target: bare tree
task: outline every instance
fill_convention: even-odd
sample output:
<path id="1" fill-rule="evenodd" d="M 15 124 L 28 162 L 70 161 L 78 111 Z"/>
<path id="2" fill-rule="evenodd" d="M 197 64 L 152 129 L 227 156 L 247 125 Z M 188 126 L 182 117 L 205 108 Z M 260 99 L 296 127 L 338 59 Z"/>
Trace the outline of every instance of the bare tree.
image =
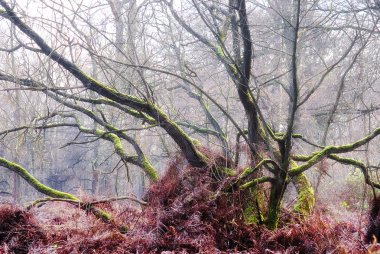
<path id="1" fill-rule="evenodd" d="M 360 62 L 360 56 L 369 54 L 376 42 L 378 19 L 373 15 L 360 15 L 358 11 L 341 9 L 334 13 L 324 7 L 328 1 L 255 1 L 235 0 L 210 2 L 198 0 L 184 1 L 178 4 L 173 1 L 144 2 L 137 6 L 137 1 L 111 1 L 93 6 L 95 11 L 112 14 L 114 25 L 111 30 L 103 17 L 85 18 L 81 11 L 91 9 L 82 4 L 72 3 L 71 9 L 60 3 L 43 3 L 53 14 L 52 22 L 42 21 L 42 29 L 33 23 L 18 5 L 11 7 L 6 1 L 0 0 L 2 23 L 10 23 L 18 29 L 15 33 L 19 44 L 3 50 L 8 53 L 22 50 L 41 59 L 41 69 L 12 73 L 0 68 L 0 80 L 4 81 L 4 86 L 16 85 L 16 89 L 31 91 L 46 96 L 55 106 L 54 110 L 45 112 L 30 124 L 5 130 L 1 133 L 14 133 L 22 130 L 75 129 L 79 134 L 68 145 L 83 145 L 102 140 L 98 144 L 108 144 L 126 167 L 131 164 L 141 169 L 151 182 L 159 181 L 159 171 L 152 159 L 153 152 L 148 150 L 153 143 L 143 137 L 143 133 L 153 140 L 161 141 L 160 150 L 170 154 L 167 143 L 174 144 L 194 170 L 208 166 L 223 178 L 235 179 L 223 191 L 228 192 L 236 188 L 249 190 L 245 206 L 257 222 L 265 223 L 271 230 L 277 227 L 285 192 L 291 182 L 299 192 L 295 210 L 301 213 L 310 213 L 314 204 L 314 193 L 305 172 L 325 159 L 360 168 L 367 184 L 375 190 L 380 184 L 372 180 L 368 165 L 350 157 L 353 152 L 366 145 L 380 134 L 380 128 L 371 128 L 371 132 L 355 140 L 347 138 L 347 144 L 337 145 L 327 137 L 344 102 L 346 84 L 357 82 L 352 73 Z M 41 183 L 22 167 L 1 157 L 0 165 L 17 173 L 39 191 L 51 197 L 81 203 L 78 198 L 68 193 L 52 189 Z M 325 118 L 323 137 L 315 142 L 307 138 L 311 107 L 317 104 L 320 113 L 324 96 L 331 99 Z M 225 158 L 222 166 L 214 163 L 204 150 L 203 144 L 212 144 L 211 139 L 218 141 Z M 241 138 L 248 148 L 248 163 L 244 163 L 240 155 Z M 265 198 L 263 185 L 269 185 L 269 197 Z M 99 210 L 93 211 L 104 219 L 110 218 Z M 59 32 L 45 38 L 49 28 Z M 374 10 L 374 5 L 363 5 L 364 10 Z M 375 80 L 376 74 L 368 73 L 368 79 Z M 342 39 L 342 43 L 333 44 L 336 38 Z M 140 15 L 139 24 L 133 23 Z M 232 150 L 235 139 L 237 150 Z M 330 42 L 324 47 L 320 45 L 325 42 Z M 337 18 L 341 14 L 346 20 Z M 308 151 L 305 156 L 298 153 Z M 97 40 L 90 38 L 96 34 Z"/>

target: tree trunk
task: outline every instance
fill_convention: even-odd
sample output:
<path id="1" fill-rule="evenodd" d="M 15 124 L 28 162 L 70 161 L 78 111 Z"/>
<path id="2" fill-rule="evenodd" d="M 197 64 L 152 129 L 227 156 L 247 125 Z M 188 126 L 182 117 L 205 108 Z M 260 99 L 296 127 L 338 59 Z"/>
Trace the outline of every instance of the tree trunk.
<path id="1" fill-rule="evenodd" d="M 266 224 L 269 229 L 273 230 L 277 228 L 278 226 L 279 218 L 281 210 L 281 204 L 287 184 L 283 179 L 285 179 L 285 176 L 281 175 L 285 173 L 280 173 L 280 174 L 276 180 L 276 181 L 272 183 L 270 196 L 268 213 L 268 217 L 266 221 Z"/>
<path id="2" fill-rule="evenodd" d="M 314 190 L 306 175 L 302 173 L 292 178 L 292 181 L 297 191 L 298 195 L 296 203 L 293 210 L 298 213 L 302 214 L 303 215 L 310 215 L 312 212 L 314 207 L 315 201 Z"/>

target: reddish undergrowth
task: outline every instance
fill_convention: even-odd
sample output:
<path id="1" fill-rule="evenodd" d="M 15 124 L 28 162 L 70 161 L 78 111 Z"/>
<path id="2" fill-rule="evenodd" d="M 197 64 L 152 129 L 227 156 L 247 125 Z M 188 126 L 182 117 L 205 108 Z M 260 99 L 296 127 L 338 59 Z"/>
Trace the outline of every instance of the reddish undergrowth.
<path id="1" fill-rule="evenodd" d="M 10 205 L 1 205 L 0 210 L 0 253 L 116 253 L 268 253 L 369 253 L 362 242 L 363 231 L 357 225 L 349 222 L 337 222 L 325 213 L 318 212 L 306 219 L 300 219 L 288 212 L 282 219 L 281 228 L 275 231 L 270 231 L 261 226 L 248 226 L 244 223 L 243 200 L 246 194 L 237 190 L 221 191 L 235 179 L 224 178 L 222 173 L 214 170 L 225 162 L 222 157 L 215 156 L 211 166 L 203 169 L 196 169 L 187 164 L 183 158 L 178 157 L 169 165 L 166 173 L 160 181 L 150 187 L 145 196 L 148 205 L 142 209 L 126 204 L 103 204 L 101 208 L 113 214 L 119 223 L 127 225 L 129 229 L 126 234 L 121 234 L 114 226 L 105 224 L 72 205 L 63 203 L 50 203 L 32 210 L 33 214 Z"/>
<path id="2" fill-rule="evenodd" d="M 4 253 L 8 252 L 13 253 L 28 253 L 29 249 L 33 247 L 37 242 L 43 244 L 46 242 L 46 237 L 45 233 L 40 226 L 38 226 L 36 221 L 31 213 L 23 210 L 15 206 L 9 205 L 0 205 L 0 253 Z"/>

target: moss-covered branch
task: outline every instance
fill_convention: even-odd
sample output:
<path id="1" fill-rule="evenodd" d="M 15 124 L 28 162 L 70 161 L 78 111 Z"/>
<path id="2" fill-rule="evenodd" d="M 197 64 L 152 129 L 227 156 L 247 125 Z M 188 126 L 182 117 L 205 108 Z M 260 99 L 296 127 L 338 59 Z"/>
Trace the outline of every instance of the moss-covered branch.
<path id="1" fill-rule="evenodd" d="M 87 75 L 77 66 L 49 46 L 42 37 L 38 34 L 30 27 L 22 21 L 5 1 L 0 0 L 0 4 L 6 10 L 6 15 L 2 15 L 8 19 L 26 35 L 36 43 L 40 48 L 43 53 L 56 62 L 69 72 L 75 77 L 82 82 L 85 87 L 107 98 L 132 107 L 139 110 L 148 109 L 148 105 L 142 100 L 133 96 L 121 93 L 111 88 L 106 86 L 98 81 L 92 78 Z"/>
<path id="2" fill-rule="evenodd" d="M 207 165 L 207 158 L 201 154 L 192 142 L 191 138 L 174 122 L 170 120 L 168 116 L 155 104 L 152 102 L 147 100 L 143 100 L 128 94 L 121 93 L 93 78 L 84 73 L 81 69 L 61 54 L 60 54 L 49 46 L 42 37 L 38 34 L 30 27 L 22 21 L 4 0 L 0 0 L 0 5 L 5 9 L 6 13 L 4 17 L 8 19 L 19 29 L 39 46 L 41 50 L 41 52 L 57 63 L 63 68 L 69 72 L 84 85 L 87 89 L 91 90 L 108 99 L 129 107 L 135 110 L 143 112 L 147 114 L 151 117 L 167 132 L 180 148 L 191 165 L 198 167 L 202 167 Z M 23 80 L 27 83 L 31 81 L 28 80 Z M 8 80 L 12 82 L 16 81 Z"/>
<path id="3" fill-rule="evenodd" d="M 145 113 L 151 117 L 142 115 L 138 118 L 144 118 L 148 120 L 155 123 L 165 129 L 167 132 L 179 146 L 187 159 L 193 166 L 201 167 L 207 165 L 207 158 L 199 152 L 193 143 L 193 140 L 173 121 L 158 107 L 152 103 L 148 103 L 150 109 Z M 139 149 L 134 140 L 121 132 L 116 128 L 111 125 L 104 122 L 101 118 L 97 116 L 91 111 L 77 104 L 71 103 L 67 99 L 59 97 L 57 93 L 48 90 L 43 90 L 44 93 L 58 102 L 66 106 L 84 114 L 92 119 L 99 124 L 105 127 L 110 131 L 114 132 L 118 132 L 118 135 L 125 139 L 133 145 L 135 149 L 139 150 Z M 34 87 L 44 87 L 42 83 L 29 79 L 21 79 L 0 73 L 0 80 L 4 80 L 25 86 Z"/>
<path id="4" fill-rule="evenodd" d="M 76 127 L 81 131 L 85 133 L 92 134 L 112 142 L 114 145 L 115 151 L 121 158 L 124 162 L 131 163 L 138 166 L 144 170 L 148 177 L 152 181 L 157 181 L 159 177 L 157 172 L 155 169 L 146 157 L 136 142 L 129 137 L 125 135 L 122 131 L 103 123 L 116 133 L 108 132 L 100 130 L 87 129 L 81 125 L 79 119 L 73 114 L 63 114 L 55 112 L 50 117 L 56 116 L 69 117 L 75 119 L 76 123 L 65 123 L 49 124 L 45 124 L 41 126 L 23 126 L 7 130 L 0 132 L 0 135 L 5 135 L 9 133 L 18 131 L 26 129 L 45 129 L 61 127 Z M 119 135 L 125 139 L 129 141 L 133 144 L 138 154 L 137 156 L 128 156 L 123 147 L 120 139 L 118 135 Z M 40 120 L 45 120 L 48 118 L 44 117 Z M 89 112 L 93 114 L 90 110 Z"/>
<path id="5" fill-rule="evenodd" d="M 0 131 L 0 136 L 4 135 L 5 136 L 10 133 L 17 132 L 22 130 L 35 129 L 46 129 L 62 127 L 74 127 L 78 126 L 76 124 L 66 123 L 59 123 L 55 124 L 47 124 L 39 126 L 30 126 L 26 125 L 10 129 L 4 130 L 5 131 Z"/>
<path id="6" fill-rule="evenodd" d="M 98 136 L 102 137 L 112 142 L 114 146 L 115 152 L 119 155 L 121 159 L 139 166 L 143 169 L 146 174 L 151 181 L 156 181 L 160 178 L 159 177 L 157 172 L 148 160 L 142 153 L 138 156 L 128 156 L 122 145 L 120 138 L 115 134 L 113 133 L 107 133 L 103 131 L 97 129 L 94 133 Z M 81 128 L 82 131 L 85 131 L 85 128 Z"/>
<path id="7" fill-rule="evenodd" d="M 201 153 L 196 147 L 191 138 L 179 127 L 177 123 L 173 121 L 156 105 L 150 102 L 147 103 L 151 106 L 148 114 L 153 117 L 160 126 L 165 129 L 167 133 L 168 133 L 181 149 L 185 156 L 188 162 L 192 165 L 196 167 L 203 167 L 207 165 L 208 158 Z"/>
<path id="8" fill-rule="evenodd" d="M 254 168 L 250 167 L 247 168 L 240 174 L 239 179 L 243 180 L 248 177 L 248 176 L 253 174 L 253 173 L 257 171 L 263 166 L 265 166 L 269 164 L 272 164 L 275 168 L 279 166 L 273 160 L 269 159 L 264 159 L 260 161 Z M 272 172 L 274 172 L 271 167 L 266 167 Z"/>
<path id="9" fill-rule="evenodd" d="M 42 203 L 53 201 L 54 202 L 64 202 L 73 204 L 77 205 L 81 202 L 80 201 L 76 201 L 71 199 L 59 198 L 45 197 L 47 198 L 43 198 L 32 201 L 29 205 L 26 206 L 26 209 L 29 210 L 38 205 Z"/>
<path id="10" fill-rule="evenodd" d="M 305 138 L 300 134 L 296 133 L 292 133 L 292 138 L 299 139 L 312 146 L 316 147 L 321 148 L 323 149 L 324 147 L 314 143 L 310 141 Z M 280 141 L 284 139 L 285 133 L 281 132 L 273 133 L 273 131 L 270 133 L 272 138 L 277 141 Z M 269 128 L 270 130 L 270 127 L 266 127 Z"/>
<path id="11" fill-rule="evenodd" d="M 59 198 L 68 199 L 76 201 L 79 201 L 79 199 L 72 195 L 68 193 L 62 192 L 51 188 L 43 184 L 39 181 L 26 170 L 26 169 L 19 165 L 13 162 L 9 161 L 4 158 L 0 157 L 0 166 L 4 167 L 14 172 L 20 176 L 30 185 L 38 191 L 44 194 L 54 198 Z"/>
<path id="12" fill-rule="evenodd" d="M 367 184 L 375 188 L 380 189 L 380 184 L 378 183 L 373 182 L 370 178 L 370 176 L 368 172 L 368 170 L 364 163 L 358 160 L 354 160 L 356 159 L 342 157 L 335 154 L 332 154 L 328 156 L 328 158 L 343 164 L 350 165 L 357 167 L 362 171 L 366 184 Z"/>
<path id="13" fill-rule="evenodd" d="M 240 186 L 241 189 L 245 189 L 250 188 L 262 183 L 269 182 L 273 182 L 274 180 L 274 178 L 273 177 L 265 176 L 263 177 L 261 177 L 248 182 Z"/>
<path id="14" fill-rule="evenodd" d="M 129 140 L 130 138 L 124 134 L 119 130 L 110 125 L 106 124 L 107 129 L 111 129 L 117 133 L 107 132 L 102 130 L 96 129 L 90 129 L 83 127 L 80 123 L 79 119 L 73 114 L 61 114 L 61 116 L 74 118 L 76 122 L 75 126 L 84 133 L 92 134 L 112 142 L 114 146 L 115 152 L 119 155 L 121 159 L 125 162 L 131 163 L 140 167 L 144 170 L 148 177 L 152 181 L 158 181 L 159 177 L 157 172 L 134 140 Z M 128 156 L 127 153 L 123 147 L 121 140 L 119 136 L 120 136 L 129 141 L 133 144 L 138 154 L 137 156 Z"/>
<path id="15" fill-rule="evenodd" d="M 200 126 L 186 122 L 179 121 L 175 123 L 179 124 L 178 125 L 186 127 L 193 130 L 198 133 L 201 134 L 205 134 L 212 135 L 218 137 L 219 133 L 217 131 L 202 127 L 203 126 Z"/>
<path id="16" fill-rule="evenodd" d="M 29 204 L 25 209 L 29 210 L 39 204 L 47 202 L 64 202 L 69 203 L 80 206 L 87 207 L 92 206 L 98 204 L 122 200 L 129 200 L 137 203 L 143 206 L 147 205 L 147 202 L 131 197 L 127 196 L 126 196 L 123 196 L 119 197 L 115 197 L 99 200 L 94 201 L 85 203 L 80 201 L 70 200 L 72 199 L 56 198 L 48 197 L 35 200 Z"/>
<path id="17" fill-rule="evenodd" d="M 4 158 L 0 157 L 0 166 L 8 169 L 12 171 L 23 178 L 26 182 L 39 192 L 44 194 L 50 197 L 50 198 L 54 198 L 64 200 L 71 202 L 83 203 L 79 199 L 71 194 L 53 189 L 43 184 L 37 179 L 29 173 L 26 169 L 14 162 L 9 161 Z M 83 206 L 82 204 L 81 208 L 91 212 L 98 218 L 99 218 L 106 222 L 111 222 L 112 218 L 108 213 L 91 205 L 89 206 Z"/>
<path id="18" fill-rule="evenodd" d="M 306 156 L 302 156 L 298 155 L 296 156 L 292 156 L 293 159 L 297 161 L 304 161 L 305 163 L 299 166 L 291 168 L 288 175 L 294 176 L 303 172 L 310 168 L 317 163 L 322 159 L 332 154 L 346 153 L 353 151 L 363 145 L 369 142 L 380 134 L 380 128 L 376 128 L 374 132 L 363 138 L 353 143 L 340 146 L 325 146 L 322 150 L 315 152 L 310 155 Z"/>
<path id="19" fill-rule="evenodd" d="M 53 91 L 57 94 L 63 96 L 63 97 L 72 99 L 76 101 L 79 101 L 89 103 L 95 105 L 107 105 L 118 109 L 136 118 L 141 119 L 145 122 L 149 123 L 149 124 L 153 125 L 157 124 L 155 120 L 147 114 L 140 111 L 128 108 L 112 100 L 105 98 L 89 99 L 91 98 L 84 98 L 76 95 L 68 94 L 58 90 L 59 91 Z M 51 90 L 51 88 L 44 86 L 46 90 Z"/>

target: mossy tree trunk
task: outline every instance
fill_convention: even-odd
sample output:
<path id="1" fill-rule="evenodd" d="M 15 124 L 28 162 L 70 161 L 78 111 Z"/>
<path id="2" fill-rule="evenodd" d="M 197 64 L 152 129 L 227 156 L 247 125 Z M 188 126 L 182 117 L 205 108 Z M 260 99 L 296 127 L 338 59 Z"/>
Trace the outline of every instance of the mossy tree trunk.
<path id="1" fill-rule="evenodd" d="M 280 176 L 272 183 L 271 188 L 269 201 L 268 216 L 265 223 L 269 229 L 276 229 L 278 226 L 279 218 L 281 211 L 281 207 L 283 198 L 287 184 L 285 180 L 283 179 L 286 177 L 284 173 L 283 172 L 281 176 Z"/>
<path id="2" fill-rule="evenodd" d="M 294 211 L 300 214 L 305 215 L 309 215 L 312 213 L 315 203 L 315 195 L 314 190 L 310 182 L 307 177 L 304 173 L 302 173 L 292 178 L 292 182 L 294 185 L 298 194 L 297 200 L 294 206 Z"/>

